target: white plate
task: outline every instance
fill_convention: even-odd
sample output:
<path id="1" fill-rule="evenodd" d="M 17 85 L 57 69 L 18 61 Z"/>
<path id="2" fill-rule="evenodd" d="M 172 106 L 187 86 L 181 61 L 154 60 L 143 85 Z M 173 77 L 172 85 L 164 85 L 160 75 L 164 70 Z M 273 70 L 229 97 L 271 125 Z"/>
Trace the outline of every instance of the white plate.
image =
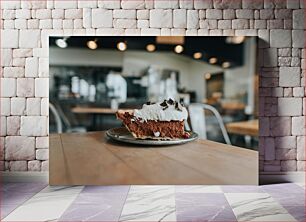
<path id="1" fill-rule="evenodd" d="M 110 138 L 117 141 L 122 142 L 133 144 L 144 145 L 158 146 L 173 145 L 177 145 L 182 144 L 196 140 L 198 138 L 198 134 L 194 132 L 190 131 L 190 137 L 185 139 L 162 140 L 146 139 L 138 139 L 134 138 L 128 130 L 124 127 L 119 127 L 121 128 L 114 128 L 107 131 L 106 130 L 106 135 Z"/>

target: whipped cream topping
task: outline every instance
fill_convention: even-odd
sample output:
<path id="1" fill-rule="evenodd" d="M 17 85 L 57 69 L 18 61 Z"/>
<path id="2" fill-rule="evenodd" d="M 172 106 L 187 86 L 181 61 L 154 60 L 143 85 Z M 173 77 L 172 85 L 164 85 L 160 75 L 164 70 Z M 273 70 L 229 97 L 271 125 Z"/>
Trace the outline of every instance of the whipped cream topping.
<path id="1" fill-rule="evenodd" d="M 134 112 L 134 116 L 139 119 L 141 119 L 145 121 L 149 120 L 162 121 L 180 121 L 187 120 L 188 116 L 188 113 L 186 108 L 180 104 L 172 100 L 167 100 L 169 101 L 164 101 L 160 103 L 150 104 L 144 104 L 142 108 L 143 109 L 135 109 Z"/>

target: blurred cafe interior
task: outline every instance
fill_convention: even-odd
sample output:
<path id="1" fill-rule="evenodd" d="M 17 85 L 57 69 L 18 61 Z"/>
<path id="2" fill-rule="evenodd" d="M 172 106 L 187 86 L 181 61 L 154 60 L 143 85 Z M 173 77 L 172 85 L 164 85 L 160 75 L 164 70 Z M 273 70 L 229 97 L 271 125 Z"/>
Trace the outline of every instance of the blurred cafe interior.
<path id="1" fill-rule="evenodd" d="M 155 102 L 170 98 L 181 101 L 189 109 L 189 120 L 185 127 L 198 133 L 201 138 L 234 145 L 250 149 L 257 149 L 258 145 L 258 76 L 256 72 L 256 37 L 206 37 L 162 36 L 156 37 L 146 36 L 142 37 L 86 36 L 66 36 L 64 37 L 50 37 L 49 59 L 50 87 L 50 133 L 99 131 L 121 126 L 121 122 L 117 120 L 115 114 L 118 109 L 132 109 L 139 108 L 148 101 Z"/>

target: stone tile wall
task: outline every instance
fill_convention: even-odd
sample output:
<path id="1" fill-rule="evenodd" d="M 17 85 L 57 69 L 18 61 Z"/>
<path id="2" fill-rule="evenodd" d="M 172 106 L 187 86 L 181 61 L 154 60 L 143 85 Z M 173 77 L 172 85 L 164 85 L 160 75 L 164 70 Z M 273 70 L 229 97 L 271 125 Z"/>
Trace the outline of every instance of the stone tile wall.
<path id="1" fill-rule="evenodd" d="M 3 0 L 1 4 L 1 100 L 0 169 L 14 171 L 41 171 L 48 170 L 48 36 L 53 35 L 183 35 L 215 36 L 224 35 L 236 35 L 259 36 L 260 40 L 258 48 L 258 62 L 260 74 L 260 111 L 260 171 L 300 171 L 305 170 L 305 115 L 306 111 L 305 88 L 305 37 L 305 24 L 304 20 L 305 4 L 303 0 L 157 0 L 63 0 L 34 1 L 24 0 Z"/>

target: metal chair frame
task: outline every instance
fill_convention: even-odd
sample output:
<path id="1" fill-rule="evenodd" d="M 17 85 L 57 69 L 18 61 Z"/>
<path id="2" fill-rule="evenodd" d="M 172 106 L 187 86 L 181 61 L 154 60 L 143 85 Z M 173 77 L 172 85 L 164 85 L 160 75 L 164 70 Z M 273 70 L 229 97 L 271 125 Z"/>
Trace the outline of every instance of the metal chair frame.
<path id="1" fill-rule="evenodd" d="M 59 114 L 57 110 L 53 104 L 51 103 L 49 103 L 49 108 L 51 112 L 54 116 L 56 124 L 57 132 L 58 133 L 62 133 L 63 131 L 63 125 Z"/>
<path id="2" fill-rule="evenodd" d="M 212 106 L 207 104 L 197 103 L 193 103 L 189 105 L 190 120 L 192 129 L 195 130 L 196 126 L 197 123 L 198 125 L 198 122 L 194 120 L 191 116 L 194 115 L 193 112 L 196 112 L 200 107 L 203 111 L 205 128 L 205 132 L 199 133 L 202 135 L 203 139 L 207 139 L 206 123 L 205 118 L 205 110 L 207 110 L 213 113 L 216 118 L 220 128 L 225 141 L 227 144 L 231 145 L 231 142 L 228 134 L 224 124 L 221 116 L 217 110 L 217 109 Z"/>

